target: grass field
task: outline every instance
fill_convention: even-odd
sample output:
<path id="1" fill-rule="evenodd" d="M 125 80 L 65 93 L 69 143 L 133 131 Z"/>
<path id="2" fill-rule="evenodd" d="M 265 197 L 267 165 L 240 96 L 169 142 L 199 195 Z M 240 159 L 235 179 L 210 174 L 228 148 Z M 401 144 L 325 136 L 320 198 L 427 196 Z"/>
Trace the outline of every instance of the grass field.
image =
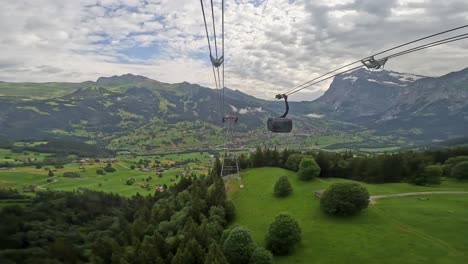
<path id="1" fill-rule="evenodd" d="M 63 169 L 59 169 L 54 172 L 56 182 L 51 183 L 47 183 L 48 173 L 45 169 L 36 169 L 33 167 L 26 167 L 16 168 L 6 171 L 0 171 L 0 188 L 12 188 L 22 191 L 24 187 L 34 184 L 40 186 L 37 190 L 39 191 L 48 189 L 53 190 L 72 191 L 82 188 L 116 193 L 127 196 L 131 196 L 137 193 L 146 195 L 154 193 L 156 186 L 160 186 L 164 184 L 170 185 L 177 180 L 176 176 L 181 169 L 174 168 L 162 173 L 162 178 L 159 178 L 154 171 L 150 172 L 144 172 L 137 170 L 132 170 L 118 164 L 113 165 L 118 171 L 104 175 L 97 175 L 96 170 L 104 165 L 90 165 L 84 166 L 85 172 L 80 172 L 81 178 L 71 178 L 61 177 L 63 172 L 70 171 L 79 172 L 79 165 L 66 165 Z M 144 180 L 149 176 L 153 178 L 148 182 L 151 188 L 145 189 L 140 187 L 141 183 L 148 183 Z M 126 180 L 131 177 L 135 178 L 136 182 L 132 185 L 127 185 Z M 192 171 L 196 174 L 205 173 L 202 171 Z"/>
<path id="2" fill-rule="evenodd" d="M 372 205 L 358 215 L 350 218 L 339 218 L 327 216 L 320 211 L 318 199 L 314 195 L 314 191 L 326 188 L 331 182 L 344 181 L 340 179 L 316 180 L 309 182 L 300 182 L 294 172 L 276 168 L 262 168 L 249 170 L 242 173 L 244 188 L 240 190 L 238 181 L 228 183 L 229 195 L 236 205 L 237 213 L 236 224 L 245 226 L 253 231 L 255 239 L 259 245 L 264 245 L 264 239 L 269 225 L 278 213 L 286 211 L 291 213 L 298 221 L 302 229 L 302 241 L 294 253 L 288 257 L 275 257 L 275 263 L 467 263 L 468 231 L 465 227 L 468 222 L 468 212 L 466 208 L 468 201 L 468 195 L 438 195 L 428 196 L 429 200 L 421 201 L 418 197 L 390 198 L 379 200 L 376 205 Z M 377 185 L 365 184 L 371 194 L 380 194 L 399 193 L 413 191 L 468 190 L 468 183 L 444 182 L 440 187 L 424 187 L 405 184 L 387 184 Z M 272 193 L 274 184 L 281 175 L 288 175 L 295 191 L 288 198 L 275 198 Z"/>

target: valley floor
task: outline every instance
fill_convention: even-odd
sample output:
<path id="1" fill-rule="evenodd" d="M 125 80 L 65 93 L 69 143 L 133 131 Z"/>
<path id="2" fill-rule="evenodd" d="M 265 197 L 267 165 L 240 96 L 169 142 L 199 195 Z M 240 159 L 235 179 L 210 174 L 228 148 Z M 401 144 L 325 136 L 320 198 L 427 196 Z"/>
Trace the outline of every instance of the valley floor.
<path id="1" fill-rule="evenodd" d="M 258 244 L 264 246 L 264 239 L 270 224 L 278 213 L 287 211 L 297 219 L 302 229 L 302 241 L 294 253 L 285 257 L 275 257 L 275 263 L 467 263 L 468 231 L 465 227 L 468 223 L 468 212 L 466 208 L 468 201 L 468 194 L 449 194 L 413 196 L 381 199 L 377 204 L 371 205 L 358 215 L 348 218 L 331 217 L 321 212 L 318 200 L 315 196 L 315 191 L 324 189 L 333 182 L 348 181 L 341 179 L 316 179 L 310 182 L 300 182 L 294 172 L 277 168 L 261 168 L 248 170 L 242 173 L 242 183 L 245 187 L 240 190 L 238 180 L 233 180 L 227 184 L 229 195 L 236 205 L 237 215 L 236 223 L 251 229 Z M 440 186 L 434 187 L 416 186 L 402 183 L 392 184 L 363 184 L 369 191 L 371 195 L 393 194 L 413 192 L 454 191 L 468 191 L 468 182 L 444 181 Z M 294 190 L 291 196 L 284 198 L 276 198 L 272 193 L 275 182 L 282 175 L 288 175 Z"/>

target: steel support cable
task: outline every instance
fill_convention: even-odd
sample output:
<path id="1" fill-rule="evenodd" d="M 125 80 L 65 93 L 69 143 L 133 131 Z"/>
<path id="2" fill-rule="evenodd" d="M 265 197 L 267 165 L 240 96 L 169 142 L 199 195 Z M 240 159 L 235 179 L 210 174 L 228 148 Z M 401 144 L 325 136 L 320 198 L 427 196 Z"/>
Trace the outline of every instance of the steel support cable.
<path id="1" fill-rule="evenodd" d="M 468 25 L 464 25 L 459 27 L 458 27 L 447 30 L 437 33 L 424 37 L 408 42 L 399 45 L 380 52 L 379 52 L 368 57 L 365 58 L 367 58 L 380 55 L 393 50 L 424 40 L 430 38 L 451 32 L 468 27 Z M 290 94 L 297 89 L 299 89 L 304 86 L 310 87 L 307 85 L 332 73 L 361 62 L 364 58 L 353 62 L 326 73 L 315 78 L 302 84 L 298 85 L 285 93 L 283 94 Z"/>
<path id="2" fill-rule="evenodd" d="M 416 47 L 400 52 L 387 56 L 388 59 L 392 58 L 397 57 L 411 53 L 421 50 L 437 46 L 468 38 L 468 33 L 467 33 L 436 41 L 429 43 Z M 310 83 L 307 85 L 299 88 L 290 92 L 286 93 L 286 95 L 290 95 L 309 87 L 324 81 L 335 77 L 341 74 L 349 72 L 357 69 L 363 66 L 361 66 L 360 64 L 360 66 L 349 69 L 323 79 Z M 344 65 L 342 68 L 345 67 Z"/>
<path id="3" fill-rule="evenodd" d="M 209 1 L 211 2 L 212 20 L 213 30 L 214 35 L 215 51 L 216 59 L 218 59 L 218 53 L 216 37 L 216 31 L 215 22 L 214 13 L 213 0 Z"/>
<path id="4" fill-rule="evenodd" d="M 437 46 L 453 42 L 461 40 L 466 39 L 468 38 L 468 33 L 464 34 L 463 34 L 449 38 L 430 43 L 423 45 L 404 51 L 388 56 L 389 59 L 407 54 L 421 50 Z"/>
<path id="5" fill-rule="evenodd" d="M 206 17 L 203 0 L 200 0 L 203 18 L 205 29 L 207 40 L 209 51 L 210 59 L 211 61 L 212 55 L 213 57 L 211 46 L 209 35 L 208 26 L 206 19 Z M 223 114 L 221 102 L 221 99 L 219 91 L 219 83 L 216 77 L 216 73 L 215 68 L 212 64 L 214 78 L 217 96 L 217 104 L 221 111 L 222 116 Z M 214 22 L 214 13 L 212 14 L 213 24 L 213 28 L 215 28 Z M 213 13 L 213 9 L 212 0 L 211 2 L 211 7 Z M 215 37 L 215 48 L 217 48 L 216 45 L 216 34 Z M 217 55 L 217 51 L 216 49 L 216 53 Z"/>
<path id="6" fill-rule="evenodd" d="M 225 44 L 224 46 L 225 40 L 224 21 L 225 2 L 225 0 L 222 0 L 222 57 L 225 58 Z M 224 117 L 225 105 L 224 107 L 225 99 L 225 61 L 224 59 L 222 66 L 222 75 L 223 79 L 222 84 L 222 103 L 223 115 Z"/>
<path id="7" fill-rule="evenodd" d="M 408 42 L 397 46 L 380 52 L 373 55 L 371 56 L 376 56 L 380 55 L 389 51 L 391 51 L 404 46 L 418 42 L 423 40 L 437 36 L 444 34 L 461 29 L 466 28 L 468 28 L 468 25 L 464 25 L 462 26 L 461 26 L 447 30 L 437 33 L 424 37 Z"/>
<path id="8" fill-rule="evenodd" d="M 349 69 L 338 73 L 330 76 L 323 79 L 318 80 L 296 90 L 286 94 L 284 94 L 288 96 L 314 85 L 330 79 L 342 74 L 352 71 L 353 71 L 362 67 L 364 66 L 360 65 L 356 67 L 354 67 Z"/>

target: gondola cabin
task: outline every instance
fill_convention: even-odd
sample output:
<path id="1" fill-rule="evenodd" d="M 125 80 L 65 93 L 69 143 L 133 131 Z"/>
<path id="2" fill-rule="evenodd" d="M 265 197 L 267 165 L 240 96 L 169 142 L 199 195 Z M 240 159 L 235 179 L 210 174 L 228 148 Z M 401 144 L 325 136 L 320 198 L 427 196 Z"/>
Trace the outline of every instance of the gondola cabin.
<path id="1" fill-rule="evenodd" d="M 291 132 L 293 127 L 292 120 L 293 119 L 278 117 L 274 117 L 272 118 L 268 118 L 267 123 L 267 129 L 272 132 L 277 133 L 287 133 Z"/>
<path id="2" fill-rule="evenodd" d="M 268 118 L 267 123 L 267 129 L 272 132 L 275 133 L 287 133 L 291 132 L 293 127 L 292 120 L 293 119 L 286 118 L 287 115 L 289 111 L 289 105 L 287 99 L 287 95 L 283 94 L 281 96 L 281 94 L 276 96 L 277 99 L 281 99 L 284 98 L 286 106 L 286 110 L 284 114 L 282 116 L 278 117 L 274 117 Z"/>

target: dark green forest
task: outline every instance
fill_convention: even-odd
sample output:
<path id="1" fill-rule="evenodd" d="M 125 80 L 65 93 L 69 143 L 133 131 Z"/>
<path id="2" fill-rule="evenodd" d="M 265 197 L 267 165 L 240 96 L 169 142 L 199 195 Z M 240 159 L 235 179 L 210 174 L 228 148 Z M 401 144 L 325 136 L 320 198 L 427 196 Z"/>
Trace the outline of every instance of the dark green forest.
<path id="1" fill-rule="evenodd" d="M 77 192 L 39 192 L 27 207 L 13 206 L 5 207 L 0 214 L 0 263 L 155 263 L 226 263 L 219 242 L 224 229 L 234 216 L 234 208 L 231 202 L 227 201 L 223 180 L 215 175 L 211 177 L 189 177 L 183 178 L 165 192 L 146 197 L 139 195 L 127 198 L 114 194 L 84 190 Z M 15 193 L 2 195 L 8 197 L 15 197 Z"/>

